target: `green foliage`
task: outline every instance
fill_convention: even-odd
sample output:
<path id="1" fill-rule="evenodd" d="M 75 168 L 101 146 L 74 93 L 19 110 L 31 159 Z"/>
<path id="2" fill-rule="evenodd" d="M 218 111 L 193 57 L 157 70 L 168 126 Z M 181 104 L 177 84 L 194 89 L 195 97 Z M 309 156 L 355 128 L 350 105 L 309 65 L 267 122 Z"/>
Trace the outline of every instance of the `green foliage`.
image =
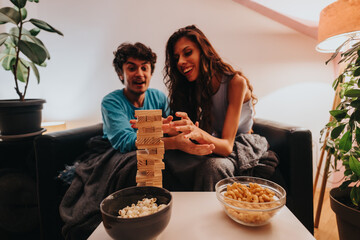
<path id="1" fill-rule="evenodd" d="M 37 66 L 46 67 L 46 60 L 50 59 L 50 55 L 49 52 L 41 40 L 37 37 L 41 30 L 52 33 L 56 33 L 62 36 L 64 35 L 59 31 L 44 21 L 32 18 L 28 20 L 26 20 L 28 14 L 25 7 L 28 2 L 34 2 L 38 4 L 39 0 L 8 0 L 15 6 L 11 7 L 5 7 L 0 9 L 0 24 L 11 24 L 15 26 L 10 29 L 9 32 L 0 33 L 0 63 L 5 71 L 11 71 L 14 77 L 15 85 L 15 89 L 21 101 L 25 99 L 26 90 L 29 82 L 30 70 L 32 70 L 39 84 L 40 80 L 40 76 Z M 25 87 L 23 92 L 20 91 L 18 81 L 25 83 Z M 32 27 L 29 31 L 25 27 L 25 23 Z"/>
<path id="2" fill-rule="evenodd" d="M 360 147 L 360 61 L 360 41 L 357 39 L 349 39 L 341 45 L 326 63 L 336 58 L 339 53 L 341 57 L 339 63 L 346 63 L 345 69 L 334 81 L 332 86 L 336 92 L 337 88 L 339 91 L 340 102 L 336 109 L 329 111 L 332 118 L 330 122 L 326 124 L 325 128 L 321 132 L 323 136 L 324 130 L 328 130 L 330 134 L 323 140 L 326 141 L 325 148 L 332 157 L 333 162 L 331 164 L 335 171 L 338 171 L 337 161 L 340 161 L 345 168 L 344 175 L 344 180 L 340 187 L 342 189 L 352 187 L 350 195 L 351 200 L 356 206 L 360 206 Z M 344 45 L 356 42 L 346 51 L 340 54 L 340 51 Z"/>

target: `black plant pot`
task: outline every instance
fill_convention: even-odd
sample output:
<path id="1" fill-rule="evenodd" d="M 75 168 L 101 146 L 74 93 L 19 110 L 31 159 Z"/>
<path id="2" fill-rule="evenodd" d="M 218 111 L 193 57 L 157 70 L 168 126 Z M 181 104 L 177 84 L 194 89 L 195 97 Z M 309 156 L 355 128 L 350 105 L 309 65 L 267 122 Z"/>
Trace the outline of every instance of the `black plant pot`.
<path id="1" fill-rule="evenodd" d="M 354 208 L 347 205 L 346 202 L 350 204 L 350 193 L 351 189 L 350 187 L 345 190 L 340 190 L 339 188 L 335 188 L 331 189 L 330 194 L 330 204 L 333 211 L 335 212 L 336 216 L 339 235 L 339 240 L 358 240 L 360 235 L 360 211 Z"/>
<path id="2" fill-rule="evenodd" d="M 42 109 L 43 105 L 46 101 L 42 99 L 28 99 L 24 101 L 16 100 L 0 100 L 0 135 L 6 136 L 9 135 L 19 135 L 37 132 L 41 131 Z"/>

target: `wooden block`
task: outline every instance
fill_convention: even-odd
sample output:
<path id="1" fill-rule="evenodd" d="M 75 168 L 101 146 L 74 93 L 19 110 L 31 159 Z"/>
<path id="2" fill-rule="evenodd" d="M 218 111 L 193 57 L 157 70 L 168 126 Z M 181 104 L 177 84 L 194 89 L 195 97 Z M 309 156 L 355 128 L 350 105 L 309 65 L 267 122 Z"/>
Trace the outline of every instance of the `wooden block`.
<path id="1" fill-rule="evenodd" d="M 160 127 L 161 129 L 162 125 L 162 121 L 145 122 L 138 122 L 140 121 L 136 122 L 136 125 L 138 129 L 146 127 L 146 128 L 151 127 L 159 128 Z"/>
<path id="2" fill-rule="evenodd" d="M 166 152 L 165 151 L 164 147 L 158 147 L 158 149 L 157 147 L 155 151 L 157 152 L 153 154 L 162 155 Z M 149 152 L 152 152 L 150 149 Z"/>
<path id="3" fill-rule="evenodd" d="M 165 157 L 164 156 L 163 154 L 137 154 L 137 159 L 138 161 L 143 160 L 154 160 L 157 161 L 155 160 L 163 161 L 161 160 Z"/>
<path id="4" fill-rule="evenodd" d="M 162 115 L 160 114 L 158 115 L 146 116 L 146 121 L 148 122 L 161 121 L 162 123 Z"/>
<path id="5" fill-rule="evenodd" d="M 151 170 L 160 169 L 165 169 L 165 165 L 163 161 L 154 163 L 148 163 L 147 160 L 141 160 L 139 161 L 138 161 L 137 165 L 137 169 Z"/>
<path id="6" fill-rule="evenodd" d="M 144 127 L 138 128 L 137 134 L 142 133 L 157 133 L 159 132 L 163 133 L 163 132 L 161 127 L 157 127 L 151 126 L 149 127 Z"/>
<path id="7" fill-rule="evenodd" d="M 138 137 L 136 141 L 136 144 L 140 146 L 143 145 L 156 145 L 160 143 L 161 139 L 158 137 Z"/>
<path id="8" fill-rule="evenodd" d="M 148 170 L 138 169 L 139 175 L 146 175 L 148 177 L 157 177 L 162 176 L 161 168 L 160 170 Z"/>
<path id="9" fill-rule="evenodd" d="M 163 133 L 162 131 L 160 132 L 145 133 L 137 132 L 137 139 L 142 138 L 148 138 L 150 137 L 161 138 L 163 137 Z"/>
<path id="10" fill-rule="evenodd" d="M 146 116 L 138 116 L 137 119 L 137 123 L 141 123 L 146 122 L 146 118 L 147 120 Z"/>
<path id="11" fill-rule="evenodd" d="M 138 143 L 137 139 L 135 143 L 135 144 L 138 149 L 149 149 L 160 148 L 164 148 L 164 143 L 161 139 L 159 143 L 155 144 L 144 144 Z"/>
<path id="12" fill-rule="evenodd" d="M 138 171 L 137 170 L 136 178 L 136 182 L 140 182 L 153 181 L 162 181 L 162 175 L 158 176 L 160 175 L 154 176 L 149 176 L 142 172 Z"/>
<path id="13" fill-rule="evenodd" d="M 165 151 L 164 147 L 158 147 L 156 148 L 157 147 L 153 148 L 141 149 L 137 150 L 137 154 L 141 154 L 142 155 L 146 154 L 155 155 L 162 155 L 166 152 Z"/>
<path id="14" fill-rule="evenodd" d="M 156 185 L 158 185 L 156 184 L 162 185 L 162 181 L 158 182 L 154 181 L 155 182 L 151 182 Z"/>
<path id="15" fill-rule="evenodd" d="M 162 115 L 160 114 L 161 115 L 145 116 L 138 116 L 137 119 L 137 123 L 152 122 L 162 122 Z"/>
<path id="16" fill-rule="evenodd" d="M 141 173 L 142 172 L 137 172 L 136 176 L 136 180 L 137 184 L 139 182 L 146 182 L 146 181 L 151 179 L 151 177 L 147 176 L 146 175 Z"/>
<path id="17" fill-rule="evenodd" d="M 151 182 L 147 183 L 146 181 L 145 186 L 150 186 L 162 188 L 163 187 L 162 183 L 155 183 Z"/>
<path id="18" fill-rule="evenodd" d="M 164 157 L 164 151 L 161 151 L 162 148 L 161 147 L 159 152 L 156 148 L 155 150 L 157 151 L 149 151 L 148 149 L 139 149 L 136 151 L 137 155 L 137 160 L 162 160 Z"/>
<path id="19" fill-rule="evenodd" d="M 135 115 L 136 117 L 143 116 L 147 116 L 160 115 L 161 117 L 162 113 L 162 110 L 160 109 L 155 109 L 153 110 L 135 110 Z"/>
<path id="20" fill-rule="evenodd" d="M 145 186 L 151 186 L 158 187 L 162 188 L 163 187 L 162 182 L 145 182 Z"/>
<path id="21" fill-rule="evenodd" d="M 137 161 L 140 163 L 142 164 L 140 165 L 147 165 L 162 164 L 162 162 L 163 164 L 162 159 L 142 159 Z"/>

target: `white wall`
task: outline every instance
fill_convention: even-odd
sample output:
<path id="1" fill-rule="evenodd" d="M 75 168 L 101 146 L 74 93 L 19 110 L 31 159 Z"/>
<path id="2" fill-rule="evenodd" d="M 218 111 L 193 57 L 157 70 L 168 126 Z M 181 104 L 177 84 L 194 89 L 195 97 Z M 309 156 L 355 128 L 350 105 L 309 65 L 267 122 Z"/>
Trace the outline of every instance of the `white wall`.
<path id="1" fill-rule="evenodd" d="M 111 65 L 113 57 L 112 53 L 121 42 L 128 41 L 132 42 L 139 41 L 151 47 L 159 55 L 151 86 L 166 91 L 162 79 L 165 43 L 170 35 L 176 30 L 189 24 L 196 24 L 208 37 L 223 59 L 245 73 L 253 83 L 255 94 L 260 98 L 256 108 L 257 116 L 311 129 L 314 140 L 314 165 L 317 160 L 319 132 L 328 119 L 328 112 L 332 104 L 333 93 L 331 86 L 333 77 L 333 65 L 326 66 L 325 62 L 330 56 L 315 51 L 316 40 L 312 39 L 254 12 L 231 0 L 108 0 L 104 1 L 90 0 L 77 0 L 47 1 L 41 0 L 39 4 L 28 3 L 28 16 L 38 18 L 46 21 L 64 33 L 64 37 L 44 32 L 39 35 L 49 50 L 51 57 L 47 67 L 40 69 L 41 84 L 37 85 L 34 78 L 30 79 L 31 83 L 28 90 L 27 98 L 44 98 L 47 102 L 44 107 L 43 116 L 44 121 L 66 121 L 68 127 L 101 122 L 100 105 L 102 97 L 109 92 L 122 86 Z M 9 72 L 0 71 L 0 99 L 13 98 L 17 97 L 13 88 L 13 81 Z M 0 0 L 1 6 L 10 5 L 8 1 Z"/>

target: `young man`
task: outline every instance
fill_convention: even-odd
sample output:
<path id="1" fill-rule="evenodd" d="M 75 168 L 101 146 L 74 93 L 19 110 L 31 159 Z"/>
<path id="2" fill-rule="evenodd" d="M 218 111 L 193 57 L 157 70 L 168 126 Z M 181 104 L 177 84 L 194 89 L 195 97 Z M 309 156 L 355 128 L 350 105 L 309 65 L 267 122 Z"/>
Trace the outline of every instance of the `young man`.
<path id="1" fill-rule="evenodd" d="M 140 43 L 123 43 L 115 50 L 113 63 L 116 72 L 125 87 L 107 94 L 102 101 L 101 107 L 103 122 L 103 136 L 97 136 L 89 140 L 90 149 L 80 158 L 73 181 L 63 198 L 59 208 L 60 214 L 64 224 L 62 231 L 65 239 L 86 239 L 101 221 L 101 216 L 99 208 L 101 201 L 108 195 L 119 189 L 136 185 L 136 177 L 137 165 L 135 141 L 136 137 L 136 129 L 132 128 L 129 121 L 135 119 L 134 112 L 138 109 L 161 109 L 166 117 L 167 105 L 167 98 L 163 93 L 155 89 L 148 89 L 156 61 L 156 54 L 151 49 Z"/>
<path id="2" fill-rule="evenodd" d="M 126 43 L 121 44 L 114 53 L 113 65 L 118 76 L 125 87 L 122 89 L 113 91 L 103 98 L 101 107 L 102 113 L 104 138 L 108 139 L 114 149 L 118 149 L 120 152 L 124 153 L 136 150 L 135 144 L 136 138 L 136 130 L 131 127 L 130 120 L 135 118 L 134 114 L 135 110 L 161 109 L 163 113 L 163 117 L 167 116 L 168 109 L 167 99 L 164 93 L 156 89 L 148 88 L 154 70 L 157 57 L 155 53 L 148 47 L 138 42 L 134 44 Z"/>

